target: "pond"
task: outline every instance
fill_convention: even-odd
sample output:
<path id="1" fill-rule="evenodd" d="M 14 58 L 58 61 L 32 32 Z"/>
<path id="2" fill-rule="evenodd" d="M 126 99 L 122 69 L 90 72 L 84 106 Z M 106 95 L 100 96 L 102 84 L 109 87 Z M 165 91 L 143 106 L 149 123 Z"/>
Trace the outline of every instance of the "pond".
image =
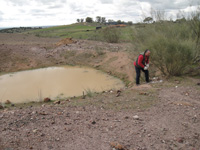
<path id="1" fill-rule="evenodd" d="M 124 87 L 124 83 L 120 80 L 102 72 L 91 68 L 81 67 L 59 66 L 61 67 L 51 67 L 32 70 L 24 71 L 13 73 L 2 75 L 0 77 L 0 102 L 4 103 L 7 99 L 13 103 L 21 103 L 37 101 L 35 102 L 41 101 L 47 97 L 53 100 L 60 99 L 64 99 L 70 97 L 79 96 L 83 95 L 83 90 L 85 94 L 93 92 L 100 92 L 112 89 L 114 90 L 119 89 Z"/>

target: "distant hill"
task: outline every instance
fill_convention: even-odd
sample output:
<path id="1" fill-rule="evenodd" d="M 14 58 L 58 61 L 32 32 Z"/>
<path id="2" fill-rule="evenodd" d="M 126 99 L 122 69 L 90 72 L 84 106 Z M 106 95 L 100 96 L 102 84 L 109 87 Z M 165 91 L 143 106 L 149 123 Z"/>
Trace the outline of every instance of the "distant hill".
<path id="1" fill-rule="evenodd" d="M 43 27 L 21 27 L 17 28 L 18 27 L 14 28 L 6 28 L 0 29 L 0 33 L 19 33 L 28 31 L 33 30 L 43 29 L 41 28 Z"/>

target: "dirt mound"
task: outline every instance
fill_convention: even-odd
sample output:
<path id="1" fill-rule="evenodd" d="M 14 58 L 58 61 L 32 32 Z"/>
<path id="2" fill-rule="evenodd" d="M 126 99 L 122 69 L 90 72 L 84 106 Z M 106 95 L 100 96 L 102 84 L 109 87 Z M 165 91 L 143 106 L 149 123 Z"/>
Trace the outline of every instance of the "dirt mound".
<path id="1" fill-rule="evenodd" d="M 71 39 L 73 38 L 66 38 L 64 39 L 63 39 L 60 41 L 56 43 L 56 46 L 66 45 L 74 43 L 75 43 L 77 42 Z"/>

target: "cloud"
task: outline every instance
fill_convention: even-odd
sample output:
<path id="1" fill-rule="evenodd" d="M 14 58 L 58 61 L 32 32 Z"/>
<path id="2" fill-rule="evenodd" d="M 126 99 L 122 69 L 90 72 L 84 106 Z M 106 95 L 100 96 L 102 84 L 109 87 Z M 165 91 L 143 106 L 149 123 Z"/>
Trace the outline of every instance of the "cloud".
<path id="1" fill-rule="evenodd" d="M 33 0 L 29 1 L 25 0 L 8 0 L 6 1 L 12 4 L 12 5 L 17 6 L 18 5 L 19 6 L 28 5 L 32 3 L 34 3 L 39 5 L 43 4 L 41 5 L 48 5 L 58 3 L 64 3 L 67 1 L 65 0 L 55 0 L 57 1 L 53 0 Z"/>
<path id="2" fill-rule="evenodd" d="M 40 9 L 31 9 L 29 12 L 30 16 L 42 16 L 42 17 L 47 15 L 44 10 Z"/>
<path id="3" fill-rule="evenodd" d="M 96 14 L 98 10 L 97 10 L 96 6 L 100 6 L 98 7 L 102 6 L 98 4 L 100 4 L 99 2 L 94 0 L 90 2 L 79 0 L 75 1 L 71 0 L 68 0 L 67 4 L 68 6 L 68 8 L 70 12 L 70 14 L 74 15 L 78 17 L 79 16 L 80 18 L 85 17 L 83 18 L 90 17 L 94 17 L 94 14 Z"/>
<path id="4" fill-rule="evenodd" d="M 28 1 L 26 0 L 1 0 L 0 11 L 1 11 L 0 16 L 1 22 L 0 26 L 17 25 L 41 25 L 70 24 L 76 22 L 76 19 L 81 18 L 91 17 L 95 20 L 97 16 L 106 17 L 106 20 L 111 19 L 115 20 L 130 21 L 137 22 L 143 20 L 143 18 L 149 16 L 152 8 L 156 10 L 163 10 L 169 15 L 176 17 L 176 13 L 180 10 L 182 11 L 191 12 L 193 6 L 200 5 L 198 0 L 131 0 L 133 1 L 127 0 L 75 0 L 32 0 Z"/>
<path id="5" fill-rule="evenodd" d="M 101 0 L 99 1 L 103 4 L 112 4 L 113 2 L 113 0 Z"/>
<path id="6" fill-rule="evenodd" d="M 0 21 L 3 20 L 3 12 L 0 11 Z"/>
<path id="7" fill-rule="evenodd" d="M 12 5 L 17 6 L 21 6 L 29 4 L 30 1 L 22 0 L 8 0 L 6 1 Z"/>
<path id="8" fill-rule="evenodd" d="M 140 0 L 141 2 L 145 2 L 149 3 L 152 7 L 152 8 L 160 10 L 168 10 L 168 9 L 172 10 L 177 9 L 175 10 L 180 9 L 184 9 L 188 7 L 188 6 L 199 5 L 199 0 L 172 0 L 174 1 L 170 0 Z"/>
<path id="9" fill-rule="evenodd" d="M 61 4 L 56 4 L 58 5 L 52 5 L 47 8 L 49 9 L 56 9 L 65 7 Z"/>

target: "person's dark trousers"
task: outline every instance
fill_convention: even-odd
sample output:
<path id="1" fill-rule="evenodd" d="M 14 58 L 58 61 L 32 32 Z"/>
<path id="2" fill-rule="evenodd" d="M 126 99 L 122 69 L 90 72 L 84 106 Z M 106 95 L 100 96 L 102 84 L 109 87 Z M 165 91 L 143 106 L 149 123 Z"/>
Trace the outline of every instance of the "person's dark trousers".
<path id="1" fill-rule="evenodd" d="M 136 85 L 139 85 L 140 83 L 140 76 L 141 70 L 145 73 L 145 77 L 147 84 L 149 81 L 149 71 L 147 70 L 142 69 L 144 68 L 139 68 L 135 66 L 136 74 Z"/>

